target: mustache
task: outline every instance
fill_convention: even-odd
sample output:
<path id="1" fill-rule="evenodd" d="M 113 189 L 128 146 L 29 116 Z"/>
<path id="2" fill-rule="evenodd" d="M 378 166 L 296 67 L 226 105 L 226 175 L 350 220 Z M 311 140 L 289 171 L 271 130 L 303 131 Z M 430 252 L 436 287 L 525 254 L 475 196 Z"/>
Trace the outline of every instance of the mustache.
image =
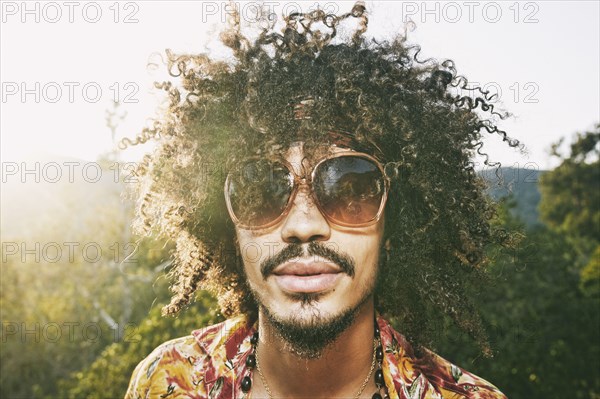
<path id="1" fill-rule="evenodd" d="M 355 275 L 355 262 L 349 255 L 336 251 L 321 243 L 313 241 L 308 244 L 306 256 L 318 256 L 337 265 L 342 271 L 352 277 Z M 288 245 L 281 251 L 275 255 L 267 258 L 260 265 L 260 270 L 264 281 L 280 265 L 293 259 L 305 256 L 305 252 L 301 244 L 293 243 Z"/>

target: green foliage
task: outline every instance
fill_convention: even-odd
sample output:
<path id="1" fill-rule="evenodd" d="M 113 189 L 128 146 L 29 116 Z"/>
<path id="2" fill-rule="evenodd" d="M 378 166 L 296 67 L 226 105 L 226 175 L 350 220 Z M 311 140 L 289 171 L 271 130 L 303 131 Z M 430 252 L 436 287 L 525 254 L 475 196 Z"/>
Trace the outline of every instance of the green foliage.
<path id="1" fill-rule="evenodd" d="M 560 142 L 554 146 L 554 154 L 560 158 L 562 162 L 555 170 L 542 176 L 540 183 L 540 189 L 542 193 L 542 200 L 540 204 L 540 212 L 542 220 L 551 228 L 564 233 L 573 238 L 596 243 L 600 238 L 600 191 L 598 186 L 600 181 L 600 148 L 598 144 L 600 140 L 600 123 L 595 130 L 577 135 L 575 142 L 571 146 L 571 150 L 568 156 L 560 155 L 557 151 Z"/>
<path id="2" fill-rule="evenodd" d="M 495 285 L 485 288 L 478 300 L 498 354 L 492 359 L 482 359 L 467 339 L 450 327 L 446 332 L 447 339 L 440 351 L 452 360 L 494 382 L 510 397 L 543 398 L 600 398 L 600 304 L 598 300 L 600 289 L 600 191 L 597 186 L 600 179 L 599 156 L 600 124 L 595 131 L 578 134 L 567 157 L 557 153 L 560 142 L 554 146 L 554 153 L 561 158 L 561 163 L 555 170 L 541 174 L 540 187 L 541 196 L 540 215 L 543 225 L 530 227 L 517 247 L 490 254 L 493 261 L 489 268 Z M 513 218 L 509 200 L 500 211 L 499 225 L 511 231 L 524 229 L 523 223 Z"/>
<path id="3" fill-rule="evenodd" d="M 600 393 L 600 310 L 597 300 L 584 295 L 579 289 L 579 273 L 575 263 L 578 257 L 577 251 L 563 235 L 544 227 L 528 231 L 515 249 L 504 249 L 491 255 L 494 259 L 489 271 L 493 285 L 489 286 L 476 298 L 488 328 L 490 340 L 497 353 L 490 359 L 482 358 L 467 337 L 461 335 L 453 328 L 447 325 L 441 331 L 445 334 L 446 342 L 439 349 L 441 354 L 461 366 L 493 382 L 509 397 L 522 398 L 589 398 Z M 500 213 L 504 219 L 501 224 L 510 230 L 519 229 L 522 223 L 509 217 L 510 213 L 503 209 Z"/>
<path id="4" fill-rule="evenodd" d="M 580 288 L 585 294 L 596 298 L 600 297 L 600 245 L 598 245 L 592 255 L 588 264 L 582 268 L 581 275 Z"/>
<path id="5" fill-rule="evenodd" d="M 104 348 L 127 337 L 127 327 L 141 320 L 151 303 L 157 296 L 151 286 L 157 273 L 154 269 L 166 255 L 164 249 L 149 251 L 146 241 L 140 241 L 130 263 L 115 263 L 112 253 L 94 263 L 90 263 L 77 256 L 52 263 L 42 256 L 37 262 L 34 256 L 28 256 L 25 261 L 20 257 L 8 257 L 2 265 L 2 278 L 0 282 L 0 306 L 2 310 L 2 350 L 0 354 L 0 398 L 21 397 L 32 398 L 55 397 L 57 381 L 92 363 Z M 54 237 L 39 241 L 44 242 L 62 242 Z M 23 240 L 27 248 L 35 248 L 35 243 Z M 166 298 L 166 287 L 157 293 Z M 105 249 L 109 247 L 103 243 L 98 245 Z M 81 243 L 88 241 L 82 237 Z"/>
<path id="6" fill-rule="evenodd" d="M 129 323 L 138 323 L 146 314 L 152 302 L 159 296 L 166 297 L 166 289 L 154 291 L 163 280 L 153 285 L 167 258 L 169 246 L 132 236 L 128 227 L 132 217 L 132 202 L 122 202 L 120 197 L 125 185 L 114 181 L 113 170 L 104 169 L 104 179 L 94 184 L 80 181 L 25 185 L 25 190 L 19 195 L 13 191 L 14 197 L 8 204 L 3 203 L 3 210 L 10 214 L 13 209 L 20 209 L 23 215 L 38 222 L 32 223 L 13 224 L 3 233 L 0 296 L 2 349 L 0 353 L 0 398 L 45 398 L 57 396 L 57 382 L 90 365 L 108 345 L 123 340 Z M 26 204 L 41 202 L 40 209 L 31 210 Z M 87 246 L 93 250 L 87 252 L 82 249 Z"/>
<path id="7" fill-rule="evenodd" d="M 160 305 L 155 305 L 146 318 L 138 325 L 131 326 L 122 342 L 117 342 L 110 345 L 88 366 L 79 372 L 73 373 L 70 378 L 61 382 L 59 396 L 65 398 L 116 398 L 123 397 L 135 366 L 155 348 L 165 341 L 190 334 L 195 329 L 221 321 L 219 315 L 215 312 L 216 302 L 205 293 L 200 293 L 196 303 L 189 307 L 177 318 L 165 318 L 160 315 Z"/>
<path id="8" fill-rule="evenodd" d="M 69 271 L 73 279 L 64 280 L 66 270 L 44 264 L 21 264 L 9 261 L 2 264 L 2 276 L 0 302 L 2 310 L 2 350 L 0 354 L 0 396 L 4 398 L 19 397 L 43 397 L 56 390 L 56 380 L 67 376 L 70 371 L 77 370 L 92 361 L 113 336 L 112 330 L 98 319 L 90 316 L 96 314 L 91 302 L 83 300 L 77 283 L 85 272 L 80 266 L 71 265 Z"/>

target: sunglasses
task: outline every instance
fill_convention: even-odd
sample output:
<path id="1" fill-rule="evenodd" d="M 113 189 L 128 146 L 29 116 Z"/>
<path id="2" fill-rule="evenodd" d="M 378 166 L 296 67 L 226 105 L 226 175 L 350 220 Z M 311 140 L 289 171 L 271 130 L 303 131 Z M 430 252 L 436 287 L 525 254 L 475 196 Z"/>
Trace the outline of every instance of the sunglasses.
<path id="1" fill-rule="evenodd" d="M 296 174 L 291 164 L 284 160 L 250 159 L 228 174 L 225 184 L 225 198 L 229 213 L 235 224 L 244 229 L 258 229 L 270 227 L 280 222 L 289 212 L 301 185 L 308 184 L 312 198 L 322 215 L 330 222 L 344 227 L 363 227 L 376 223 L 380 218 L 386 203 L 390 182 L 380 162 L 375 158 L 367 154 L 350 151 L 344 151 L 322 158 L 315 164 L 307 178 Z"/>

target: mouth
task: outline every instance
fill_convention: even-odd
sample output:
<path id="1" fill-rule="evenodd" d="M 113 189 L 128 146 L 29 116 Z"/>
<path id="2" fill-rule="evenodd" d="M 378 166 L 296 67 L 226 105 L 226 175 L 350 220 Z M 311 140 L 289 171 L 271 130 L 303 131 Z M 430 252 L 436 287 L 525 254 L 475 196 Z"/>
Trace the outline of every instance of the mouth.
<path id="1" fill-rule="evenodd" d="M 273 273 L 276 282 L 283 291 L 294 293 L 317 293 L 327 291 L 333 289 L 344 273 L 334 264 L 327 262 L 304 262 L 300 260 L 288 262 L 276 268 Z"/>

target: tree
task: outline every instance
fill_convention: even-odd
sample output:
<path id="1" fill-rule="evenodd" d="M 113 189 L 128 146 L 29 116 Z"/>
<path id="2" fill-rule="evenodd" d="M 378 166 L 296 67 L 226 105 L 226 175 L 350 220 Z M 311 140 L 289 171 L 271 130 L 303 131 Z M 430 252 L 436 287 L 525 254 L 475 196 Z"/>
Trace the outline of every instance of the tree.
<path id="1" fill-rule="evenodd" d="M 118 398 L 124 396 L 131 376 L 136 365 L 162 343 L 175 338 L 188 335 L 194 330 L 209 325 L 214 324 L 222 320 L 221 316 L 216 312 L 216 301 L 204 292 L 199 292 L 196 303 L 185 310 L 176 318 L 161 317 L 159 305 L 154 306 L 148 316 L 138 324 L 130 326 L 130 331 L 126 332 L 125 339 L 107 346 L 91 365 L 78 372 L 73 373 L 71 377 L 60 382 L 59 397 L 76 399 L 85 397 L 89 399 L 102 398 Z"/>
<path id="2" fill-rule="evenodd" d="M 492 260 L 488 269 L 490 280 L 476 298 L 477 303 L 487 327 L 490 341 L 496 353 L 493 358 L 483 358 L 471 341 L 447 323 L 441 332 L 445 337 L 445 341 L 438 350 L 442 356 L 494 383 L 510 398 L 598 398 L 600 391 L 600 331 L 598 324 L 600 317 L 600 309 L 596 299 L 583 294 L 580 290 L 580 273 L 577 265 L 578 251 L 565 234 L 557 232 L 542 225 L 528 230 L 515 248 L 493 249 L 489 254 Z M 523 230 L 524 224 L 511 216 L 507 205 L 500 209 L 498 226 L 514 233 Z"/>
<path id="3" fill-rule="evenodd" d="M 564 155 L 557 151 L 563 140 L 553 145 L 552 153 L 562 161 L 557 168 L 541 177 L 540 188 L 542 195 L 542 200 L 540 204 L 540 214 L 542 219 L 549 227 L 558 232 L 562 232 L 572 239 L 581 241 L 585 248 L 594 248 L 600 239 L 600 159 L 600 123 L 591 131 L 577 134 L 575 140 L 570 147 L 570 154 Z"/>
<path id="4" fill-rule="evenodd" d="M 169 247 L 132 236 L 128 226 L 132 218 L 132 206 L 122 202 L 120 196 L 124 183 L 114 181 L 114 169 L 102 169 L 102 179 L 93 183 L 76 179 L 72 182 L 21 184 L 25 190 L 10 204 L 3 203 L 8 213 L 26 203 L 40 203 L 35 213 L 29 209 L 37 223 L 10 229 L 10 235 L 3 232 L 0 295 L 2 349 L 0 353 L 0 398 L 34 398 L 57 397 L 57 380 L 69 377 L 70 373 L 85 368 L 95 360 L 107 345 L 122 341 L 131 330 L 132 323 L 138 323 L 146 316 L 152 302 L 158 296 L 167 294 L 153 292 L 153 284 L 165 264 Z"/>
<path id="5" fill-rule="evenodd" d="M 564 140 L 553 145 L 552 153 L 561 160 L 561 164 L 553 171 L 544 175 L 540 182 L 540 189 L 542 193 L 542 200 L 540 204 L 541 219 L 554 231 L 563 232 L 578 250 L 578 258 L 577 262 L 580 267 L 581 281 L 580 287 L 585 293 L 596 297 L 600 296 L 600 153 L 600 124 L 597 124 L 594 130 L 583 133 L 577 133 L 574 141 L 570 146 L 570 153 L 566 155 L 561 154 L 558 150 Z"/>

